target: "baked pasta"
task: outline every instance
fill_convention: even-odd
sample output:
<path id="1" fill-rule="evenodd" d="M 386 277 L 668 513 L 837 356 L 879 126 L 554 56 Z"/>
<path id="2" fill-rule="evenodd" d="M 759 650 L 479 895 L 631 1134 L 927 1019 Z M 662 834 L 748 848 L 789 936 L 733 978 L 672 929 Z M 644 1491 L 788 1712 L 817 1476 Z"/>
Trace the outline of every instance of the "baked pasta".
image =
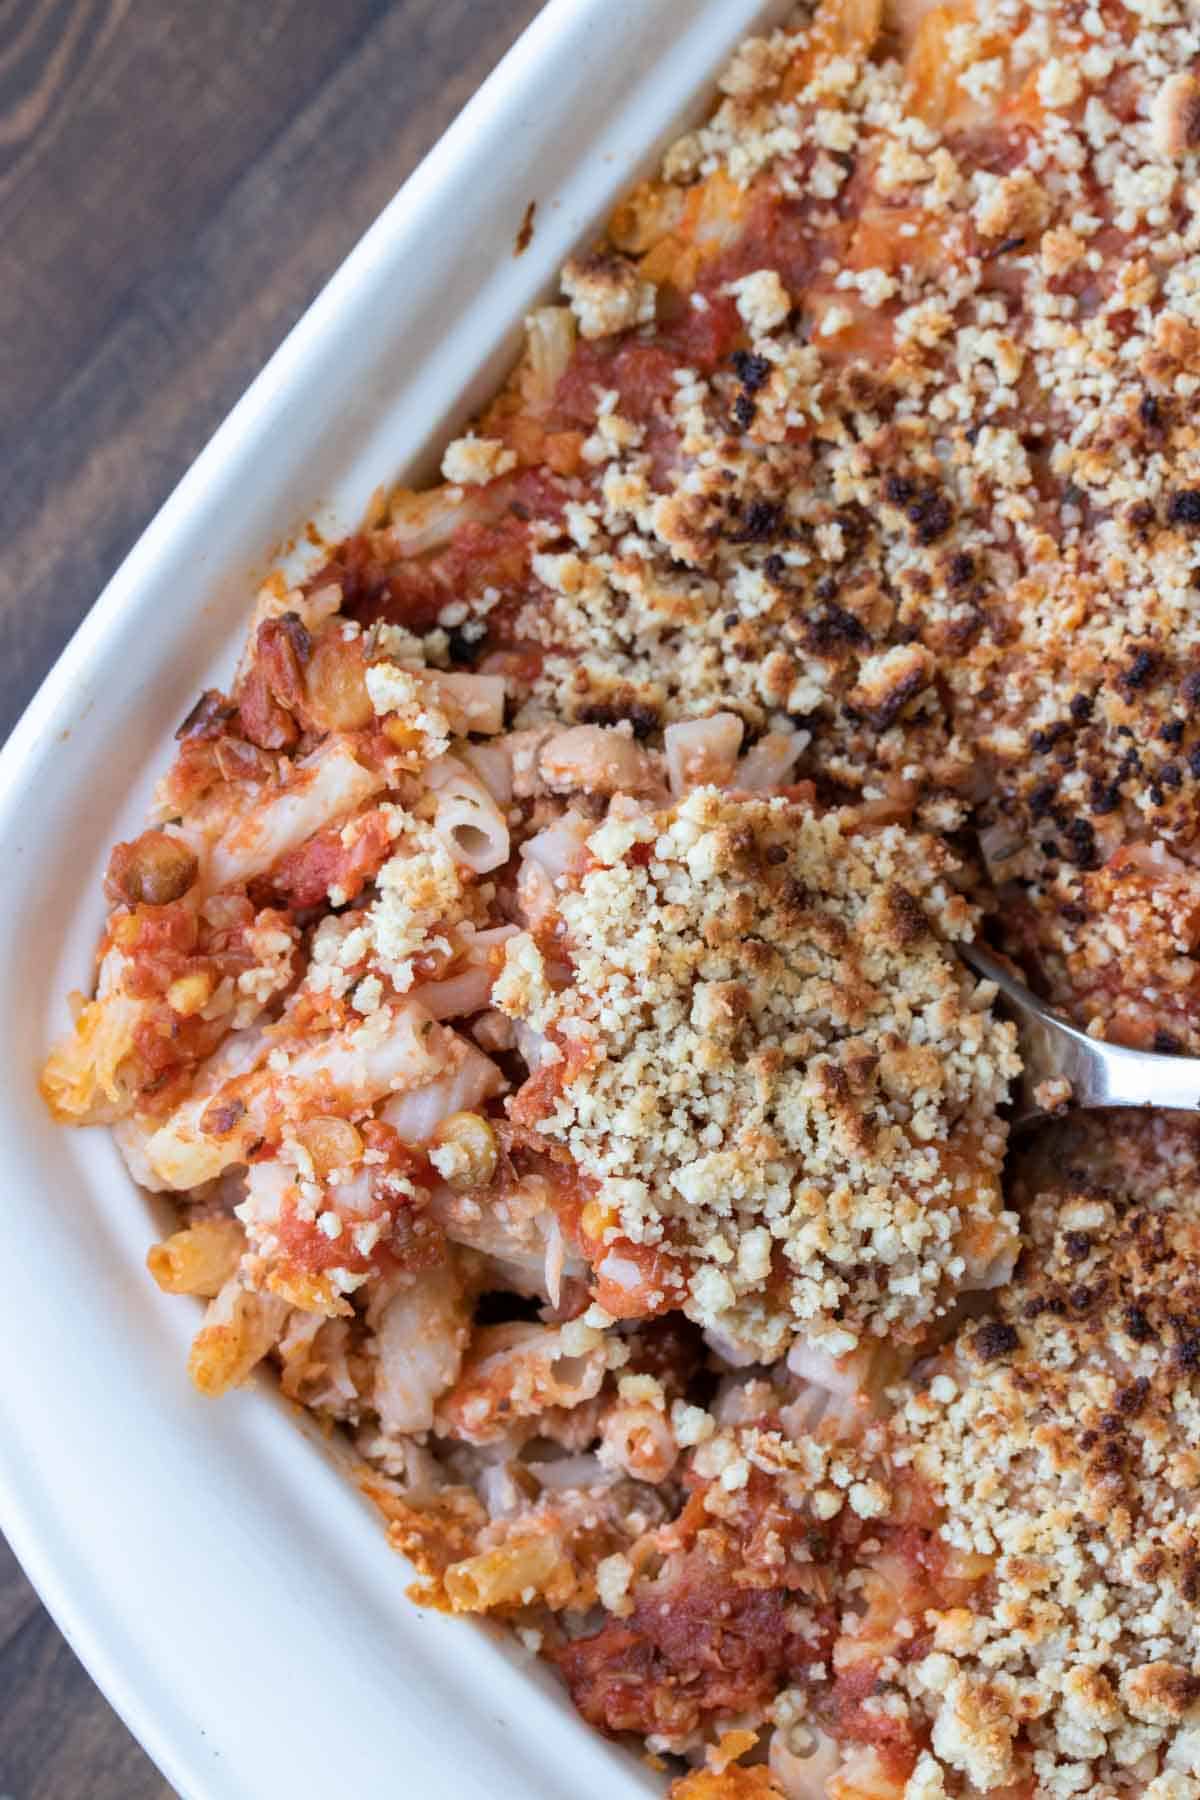
<path id="1" fill-rule="evenodd" d="M 584 1718 L 651 1758 L 680 1800 L 1080 1795 L 1200 1800 L 1200 1249 L 1195 1132 L 1186 1122 L 1054 1123 L 1005 1164 L 1015 1037 L 954 947 L 984 932 L 1049 1002 L 1094 1034 L 1167 1052 L 1200 1051 L 1200 602 L 1200 25 L 1180 0 L 826 0 L 736 54 L 708 120 L 675 144 L 528 320 L 523 357 L 500 394 L 444 453 L 439 485 L 379 494 L 359 532 L 323 549 L 301 584 L 266 583 L 230 690 L 204 692 L 184 722 L 147 831 L 112 851 L 95 987 L 42 1074 L 56 1116 L 112 1128 L 135 1180 L 179 1200 L 179 1226 L 147 1259 L 160 1287 L 205 1301 L 190 1373 L 213 1396 L 271 1363 L 285 1394 L 341 1428 L 424 1604 L 499 1619 L 557 1668 Z"/>

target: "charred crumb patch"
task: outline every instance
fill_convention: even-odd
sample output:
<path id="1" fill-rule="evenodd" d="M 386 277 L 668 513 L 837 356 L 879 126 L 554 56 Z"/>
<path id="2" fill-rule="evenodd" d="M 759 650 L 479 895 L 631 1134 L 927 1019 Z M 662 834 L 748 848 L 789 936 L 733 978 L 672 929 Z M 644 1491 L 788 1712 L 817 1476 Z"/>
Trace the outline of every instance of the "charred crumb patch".
<path id="1" fill-rule="evenodd" d="M 1136 1343 L 1147 1344 L 1156 1341 L 1157 1335 L 1144 1308 L 1139 1304 L 1132 1304 L 1126 1308 L 1123 1317 L 1123 1326 L 1127 1336 Z"/>
<path id="2" fill-rule="evenodd" d="M 731 410 L 732 420 L 739 430 L 748 431 L 753 424 L 757 410 L 756 402 L 751 394 L 743 390 L 735 397 Z"/>
<path id="3" fill-rule="evenodd" d="M 830 605 L 804 623 L 803 634 L 806 645 L 815 655 L 822 656 L 869 645 L 870 637 L 858 617 L 838 605 Z"/>
<path id="4" fill-rule="evenodd" d="M 1178 490 L 1171 494 L 1168 501 L 1166 517 L 1168 524 L 1190 528 L 1200 527 L 1200 488 Z"/>
<path id="5" fill-rule="evenodd" d="M 1078 817 L 1069 821 L 1064 830 L 1070 860 L 1082 871 L 1096 870 L 1100 865 L 1101 859 L 1094 828 L 1088 819 Z"/>
<path id="6" fill-rule="evenodd" d="M 887 890 L 886 903 L 892 940 L 901 947 L 917 943 L 929 934 L 929 922 L 921 903 L 909 890 L 897 883 L 893 883 Z"/>
<path id="7" fill-rule="evenodd" d="M 1156 649 L 1143 647 L 1136 650 L 1130 662 L 1117 678 L 1117 686 L 1127 693 L 1132 694 L 1149 687 L 1162 673 L 1162 657 Z"/>
<path id="8" fill-rule="evenodd" d="M 631 725 L 635 738 L 644 742 L 661 729 L 662 721 L 659 712 L 646 702 L 633 698 L 601 702 L 594 702 L 581 709 L 578 714 L 580 723 L 593 724 L 609 727 L 626 722 Z"/>
<path id="9" fill-rule="evenodd" d="M 782 509 L 777 503 L 761 499 L 752 499 L 745 508 L 737 528 L 731 535 L 730 541 L 737 543 L 760 543 L 774 538 L 780 531 L 782 519 Z"/>
<path id="10" fill-rule="evenodd" d="M 771 365 L 767 358 L 744 349 L 739 349 L 733 353 L 731 360 L 734 372 L 744 392 L 753 397 L 765 384 L 770 377 Z"/>
<path id="11" fill-rule="evenodd" d="M 1011 1324 L 1002 1320 L 991 1320 L 979 1327 L 972 1337 L 972 1347 L 981 1361 L 988 1363 L 1010 1356 L 1019 1348 L 1020 1342 L 1019 1334 Z"/>

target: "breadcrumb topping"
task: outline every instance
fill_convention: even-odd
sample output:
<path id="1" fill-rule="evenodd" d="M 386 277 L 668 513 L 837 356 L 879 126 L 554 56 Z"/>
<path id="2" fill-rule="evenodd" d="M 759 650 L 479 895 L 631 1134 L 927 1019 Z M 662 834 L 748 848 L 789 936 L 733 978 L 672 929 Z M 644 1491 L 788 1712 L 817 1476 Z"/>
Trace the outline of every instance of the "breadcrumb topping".
<path id="1" fill-rule="evenodd" d="M 581 335 L 589 339 L 603 337 L 654 320 L 655 290 L 652 284 L 640 280 L 634 265 L 616 256 L 598 255 L 584 261 L 573 259 L 564 266 L 561 285 L 577 318 Z"/>
<path id="2" fill-rule="evenodd" d="M 1006 1132 L 997 1114 L 1016 1064 L 1013 1028 L 990 1015 L 988 990 L 959 965 L 947 944 L 972 932 L 971 910 L 951 884 L 955 863 L 940 843 L 890 827 L 864 833 L 785 798 L 758 800 L 700 789 L 668 812 L 609 821 L 588 839 L 591 867 L 557 904 L 573 981 L 555 994 L 538 975 L 540 952 L 528 936 L 507 947 L 511 967 L 528 978 L 497 989 L 497 1001 L 570 1049 L 571 1067 L 540 1126 L 598 1184 L 608 1255 L 619 1259 L 618 1241 L 663 1248 L 660 1295 L 705 1325 L 719 1325 L 769 1360 L 798 1332 L 841 1356 L 865 1333 L 909 1332 L 935 1315 L 950 1291 L 1001 1280 L 1015 1253 L 1016 1218 L 1003 1210 L 998 1183 Z"/>
<path id="3" fill-rule="evenodd" d="M 1163 1771 L 1164 1782 L 1198 1775 L 1200 1682 L 1200 1526 L 1194 1502 L 1200 1467 L 1200 1191 L 1196 1183 L 1197 1131 L 1190 1121 L 1141 1119 L 1065 1126 L 1028 1157 L 1023 1183 L 1029 1244 L 1016 1279 L 999 1297 L 992 1318 L 964 1326 L 925 1384 L 897 1414 L 895 1465 L 915 1472 L 944 1512 L 939 1534 L 957 1553 L 980 1558 L 989 1576 L 962 1609 L 927 1614 L 933 1645 L 904 1678 L 914 1709 L 932 1722 L 932 1750 L 945 1768 L 986 1789 L 1018 1779 L 1026 1753 L 1040 1793 L 1108 1792 Z"/>
<path id="4" fill-rule="evenodd" d="M 444 453 L 441 466 L 442 472 L 447 481 L 465 486 L 482 485 L 506 473 L 516 465 L 515 453 L 498 440 L 478 437 L 469 434 L 451 442 Z"/>
<path id="5" fill-rule="evenodd" d="M 891 57 L 871 6 L 832 7 L 739 53 L 718 111 L 667 154 L 663 178 L 619 210 L 596 280 L 621 292 L 603 326 L 628 333 L 620 351 L 586 351 L 559 394 L 591 427 L 570 504 L 587 527 L 566 544 L 558 517 L 535 518 L 534 583 L 517 614 L 518 635 L 545 652 L 520 717 L 679 719 L 732 708 L 752 731 L 798 725 L 810 735 L 802 766 L 836 795 L 891 801 L 937 832 L 974 826 L 1014 956 L 1032 958 L 1055 998 L 1092 1032 L 1150 1045 L 1156 1031 L 1198 1050 L 1195 916 L 1200 893 L 1190 867 L 1148 906 L 1136 877 L 1114 890 L 1107 870 L 1124 847 L 1153 845 L 1191 863 L 1200 759 L 1195 723 L 1200 472 L 1191 406 L 1200 377 L 1200 229 L 1194 168 L 1200 25 L 1176 0 L 1139 8 L 1000 5 L 909 11 L 896 21 L 906 55 Z M 636 270 L 655 277 L 655 321 L 631 326 Z"/>

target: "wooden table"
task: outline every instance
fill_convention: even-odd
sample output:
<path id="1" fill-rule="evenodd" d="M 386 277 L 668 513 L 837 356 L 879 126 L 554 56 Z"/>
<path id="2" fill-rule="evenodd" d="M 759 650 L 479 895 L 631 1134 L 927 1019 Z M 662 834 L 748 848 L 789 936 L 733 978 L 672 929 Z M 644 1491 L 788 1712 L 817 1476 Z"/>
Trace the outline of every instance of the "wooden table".
<path id="1" fill-rule="evenodd" d="M 6 734 L 100 588 L 237 397 L 361 233 L 536 10 L 539 0 L 68 0 L 0 0 L 0 533 L 0 738 Z M 160 1800 L 171 1791 L 93 1687 L 0 1541 L 0 1800 Z"/>

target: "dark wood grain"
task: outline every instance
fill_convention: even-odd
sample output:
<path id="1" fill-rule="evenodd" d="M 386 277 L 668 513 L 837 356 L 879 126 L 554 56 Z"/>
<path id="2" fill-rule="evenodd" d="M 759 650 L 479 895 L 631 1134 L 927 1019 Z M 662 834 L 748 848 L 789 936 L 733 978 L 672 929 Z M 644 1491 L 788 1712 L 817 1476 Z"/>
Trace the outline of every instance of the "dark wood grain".
<path id="1" fill-rule="evenodd" d="M 40 1605 L 7 1547 L 0 1541 L 0 1790 L 7 1800 L 80 1800 L 92 1796 L 109 1800 L 169 1800 L 172 1791 L 109 1708 Z"/>
<path id="2" fill-rule="evenodd" d="M 535 11 L 539 0 L 52 0 L 0 0 L 0 539 L 0 739 L 4 736 L 107 578 L 242 390 L 368 224 Z M 159 1800 L 171 1792 L 96 1692 L 0 1541 L 0 1800 Z"/>

